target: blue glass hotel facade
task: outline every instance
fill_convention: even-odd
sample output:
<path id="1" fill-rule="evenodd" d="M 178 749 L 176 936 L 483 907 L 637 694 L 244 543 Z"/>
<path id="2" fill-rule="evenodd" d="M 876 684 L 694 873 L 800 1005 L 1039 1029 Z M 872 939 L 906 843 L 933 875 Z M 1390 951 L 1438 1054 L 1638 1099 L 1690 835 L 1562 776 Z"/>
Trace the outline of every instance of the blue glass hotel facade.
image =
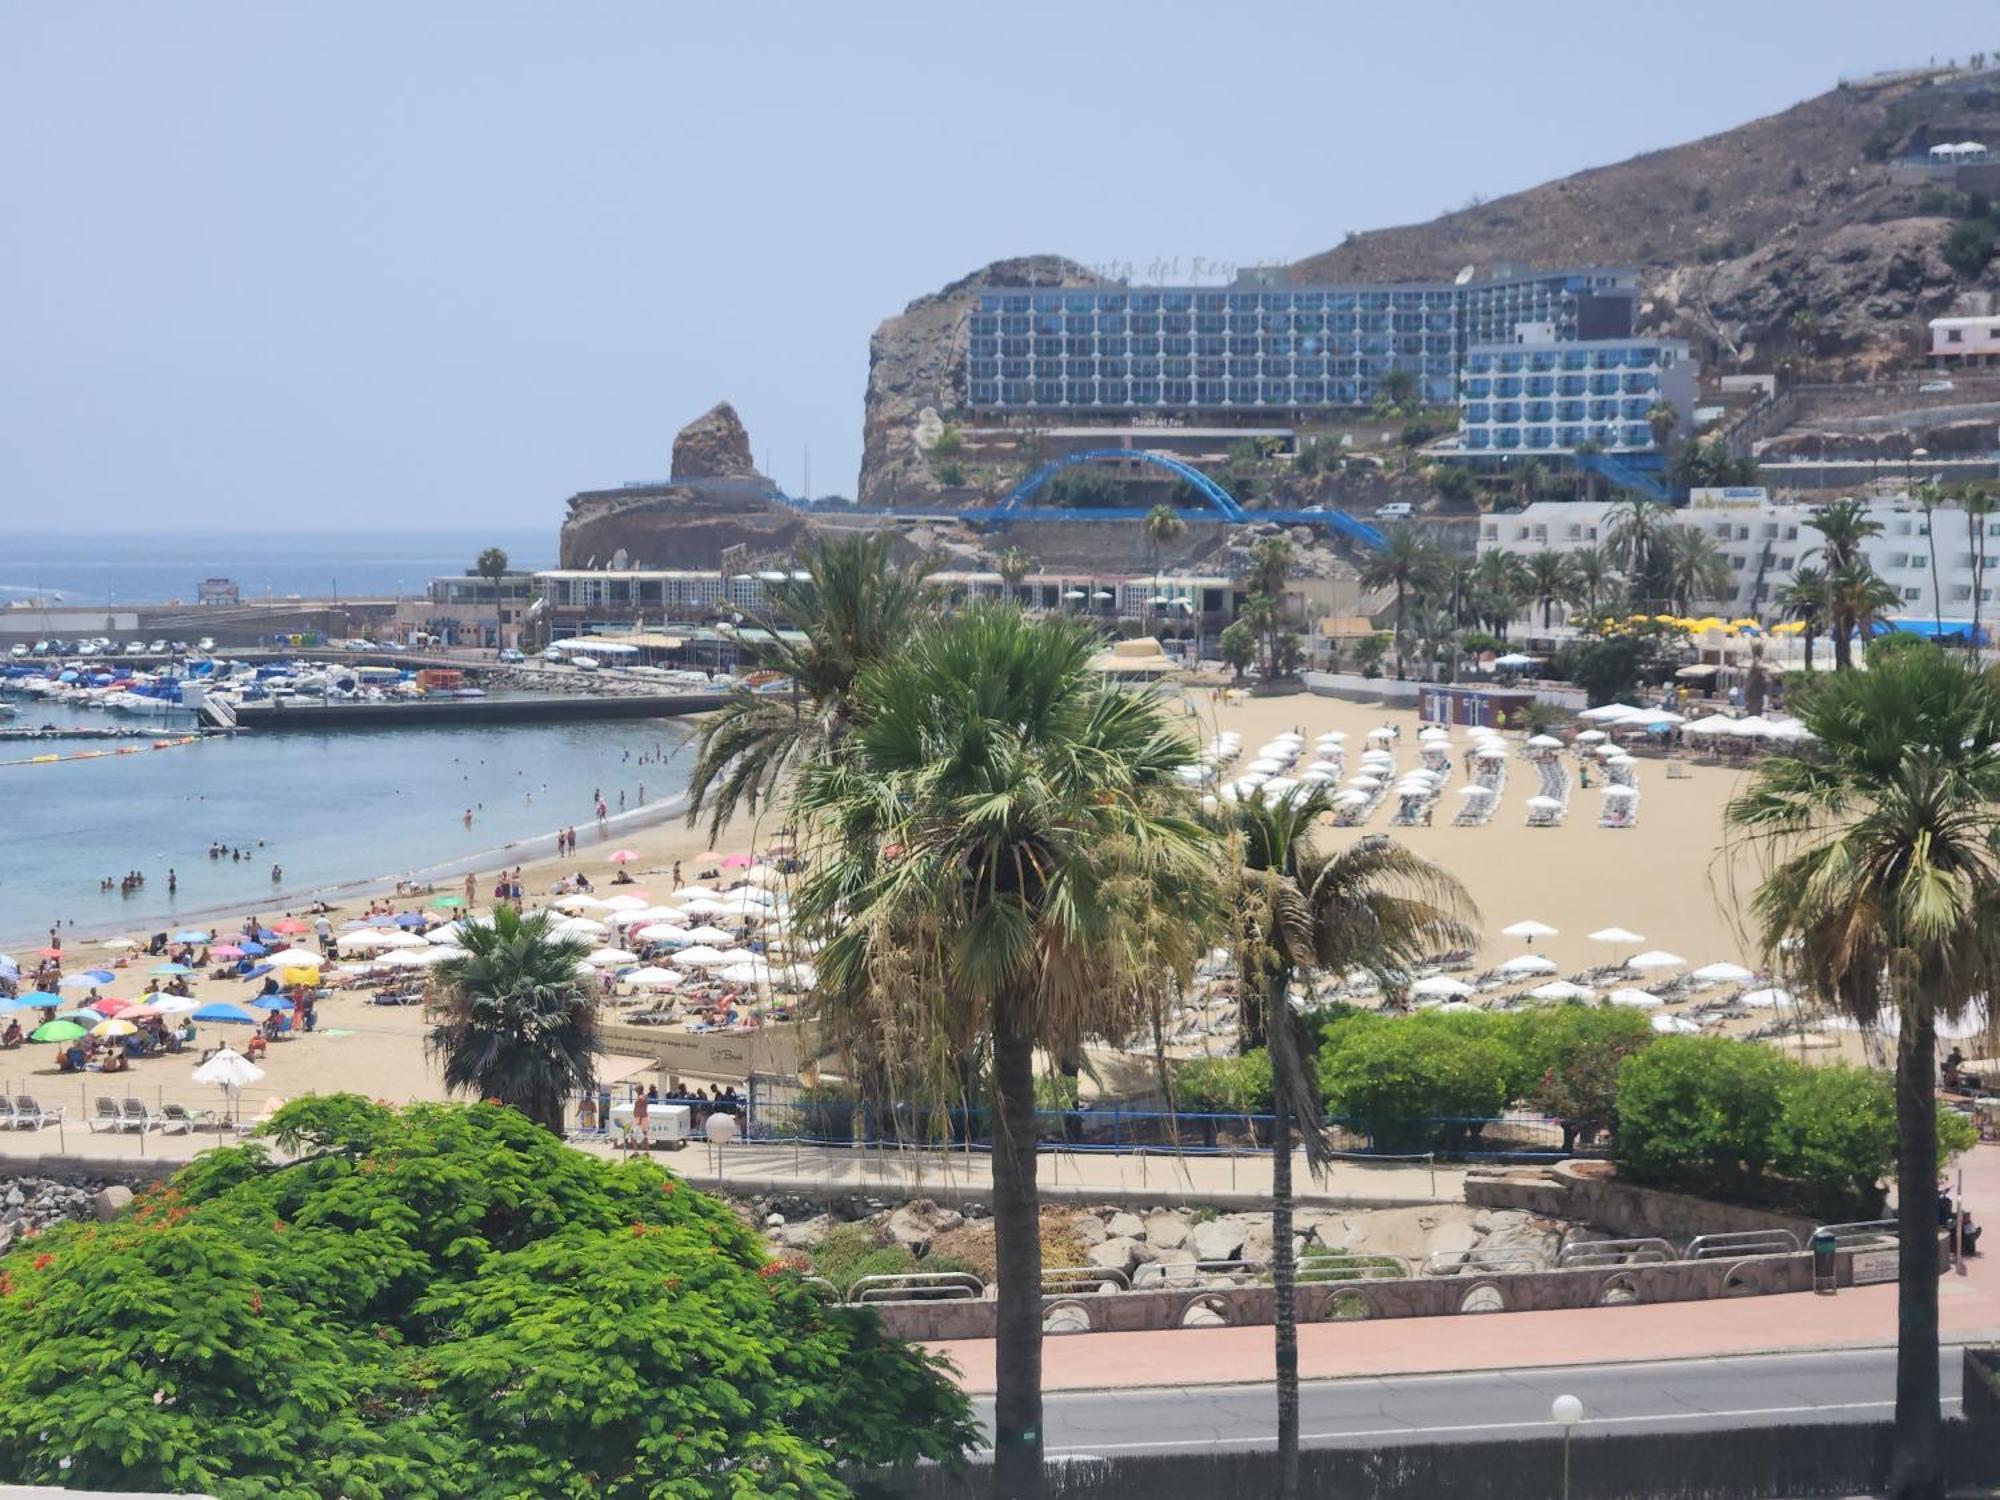
<path id="1" fill-rule="evenodd" d="M 1648 416 L 1656 402 L 1670 402 L 1685 423 L 1696 401 L 1695 366 L 1685 342 L 1632 337 L 1619 340 L 1479 344 L 1467 350 L 1460 387 L 1461 442 L 1474 455 L 1567 452 L 1591 441 L 1608 451 L 1643 452 L 1656 447 Z"/>
<path id="2" fill-rule="evenodd" d="M 966 407 L 979 415 L 1050 414 L 1089 418 L 1152 413 L 1251 414 L 1298 418 L 1372 404 L 1392 369 L 1409 372 L 1429 405 L 1460 403 L 1472 351 L 1521 337 L 1567 345 L 1631 339 L 1636 276 L 1625 270 L 1497 274 L 1482 280 L 1386 285 L 1292 285 L 1252 275 L 1229 287 L 1092 287 L 982 291 L 970 314 L 964 394 Z M 1602 417 L 1597 425 L 1619 428 L 1617 447 L 1629 447 L 1621 420 Z M 1505 451 L 1501 439 L 1487 431 L 1483 451 Z M 1482 428 L 1494 426 L 1490 405 Z M 1518 431 L 1510 446 L 1526 444 Z"/>

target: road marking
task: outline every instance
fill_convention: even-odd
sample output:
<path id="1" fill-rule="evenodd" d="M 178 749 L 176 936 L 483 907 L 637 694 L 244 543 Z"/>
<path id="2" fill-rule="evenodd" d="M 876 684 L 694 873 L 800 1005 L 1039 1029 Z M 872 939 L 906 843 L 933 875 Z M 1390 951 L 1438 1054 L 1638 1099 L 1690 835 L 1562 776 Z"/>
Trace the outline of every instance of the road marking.
<path id="1" fill-rule="evenodd" d="M 1894 1409 L 1894 1400 L 1711 1411 L 1696 1411 L 1585 1419 L 1579 1426 L 1605 1426 L 1743 1417 L 1785 1417 L 1828 1412 Z M 1414 1426 L 1301 1434 L 1300 1443 L 1387 1437 L 1416 1438 L 1433 1434 L 1549 1430 L 1560 1424 L 1544 1419 L 1535 1421 Z M 1051 1456 L 1085 1455 L 1106 1451 L 1127 1451 L 1274 1443 L 1273 1435 L 1115 1442 L 1051 1450 Z M 1960 1398 L 1943 1398 L 1942 1406 L 1958 1405 Z"/>

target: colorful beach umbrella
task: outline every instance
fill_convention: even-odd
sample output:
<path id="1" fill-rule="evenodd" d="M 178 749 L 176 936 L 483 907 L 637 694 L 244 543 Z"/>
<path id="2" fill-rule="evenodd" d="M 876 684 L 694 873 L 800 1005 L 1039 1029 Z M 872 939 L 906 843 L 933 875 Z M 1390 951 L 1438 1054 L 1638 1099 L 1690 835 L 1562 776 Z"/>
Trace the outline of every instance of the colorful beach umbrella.
<path id="1" fill-rule="evenodd" d="M 149 970 L 149 975 L 166 977 L 190 975 L 195 972 L 190 966 L 170 962 L 158 965 Z"/>
<path id="2" fill-rule="evenodd" d="M 211 1002 L 191 1013 L 194 1020 L 203 1021 L 259 1024 L 259 1016 L 243 1007 L 227 1002 Z"/>
<path id="3" fill-rule="evenodd" d="M 187 929 L 174 934 L 172 941 L 187 943 L 207 943 L 212 935 L 205 929 Z"/>
<path id="4" fill-rule="evenodd" d="M 16 998 L 22 1006 L 45 1007 L 60 1006 L 63 1002 L 62 997 L 54 993 L 37 990 L 24 993 Z"/>
<path id="5" fill-rule="evenodd" d="M 303 921 L 296 919 L 284 919 L 272 924 L 272 930 L 282 934 L 300 934 L 308 931 L 308 925 Z"/>
<path id="6" fill-rule="evenodd" d="M 465 907 L 467 903 L 462 896 L 448 895 L 436 899 L 431 903 L 432 907 L 443 909 L 457 909 Z"/>
<path id="7" fill-rule="evenodd" d="M 54 1043 L 78 1040 L 86 1035 L 85 1028 L 74 1021 L 62 1019 L 44 1023 L 29 1034 L 29 1041 L 40 1043 Z"/>
<path id="8" fill-rule="evenodd" d="M 609 862 L 616 864 L 624 864 L 636 861 L 641 857 L 637 851 L 627 848 L 621 848 L 608 855 Z"/>
<path id="9" fill-rule="evenodd" d="M 105 1020 L 90 1029 L 90 1035 L 101 1038 L 114 1038 L 137 1034 L 139 1028 L 130 1021 L 114 1018 Z"/>
<path id="10" fill-rule="evenodd" d="M 249 1004 L 254 1008 L 272 1012 L 281 1011 L 291 1011 L 294 1007 L 290 998 L 282 994 L 275 994 L 254 999 Z"/>

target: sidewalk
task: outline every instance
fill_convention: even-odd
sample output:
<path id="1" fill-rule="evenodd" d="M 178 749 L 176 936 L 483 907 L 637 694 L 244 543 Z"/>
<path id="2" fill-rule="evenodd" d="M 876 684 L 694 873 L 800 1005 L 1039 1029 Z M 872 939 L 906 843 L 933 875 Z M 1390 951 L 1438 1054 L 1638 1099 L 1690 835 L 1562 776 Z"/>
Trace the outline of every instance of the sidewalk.
<path id="1" fill-rule="evenodd" d="M 983 1153 L 884 1150 L 741 1142 L 720 1148 L 692 1142 L 684 1150 L 651 1152 L 652 1159 L 693 1184 L 744 1193 L 852 1194 L 880 1198 L 991 1198 L 991 1158 Z M 1044 1199 L 1169 1205 L 1192 1199 L 1226 1208 L 1261 1209 L 1269 1206 L 1271 1171 L 1266 1155 L 1230 1157 L 1049 1152 L 1040 1157 L 1039 1185 Z M 1465 1167 L 1342 1162 L 1315 1184 L 1300 1157 L 1294 1159 L 1301 1207 L 1401 1207 L 1462 1200 Z M 0 1135 L 0 1169 L 31 1157 L 59 1155 L 81 1167 L 97 1161 L 183 1162 L 219 1143 L 215 1131 L 166 1135 L 99 1132 L 72 1120 L 59 1127 Z M 604 1143 L 577 1144 L 598 1155 L 620 1154 Z"/>

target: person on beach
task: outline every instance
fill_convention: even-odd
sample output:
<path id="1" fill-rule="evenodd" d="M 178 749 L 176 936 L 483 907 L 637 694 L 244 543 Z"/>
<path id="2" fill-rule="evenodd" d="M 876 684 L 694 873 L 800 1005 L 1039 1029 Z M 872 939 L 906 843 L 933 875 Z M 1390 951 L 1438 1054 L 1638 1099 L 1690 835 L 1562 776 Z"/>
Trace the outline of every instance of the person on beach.
<path id="1" fill-rule="evenodd" d="M 633 1103 L 633 1132 L 638 1141 L 644 1143 L 649 1141 L 649 1100 L 644 1092 L 635 1091 Z"/>
<path id="2" fill-rule="evenodd" d="M 684 885 L 681 860 L 676 859 L 673 864 L 672 873 L 672 888 L 678 890 Z"/>
<path id="3" fill-rule="evenodd" d="M 468 909 L 476 903 L 477 890 L 475 874 L 468 872 L 464 880 L 464 900 Z"/>

